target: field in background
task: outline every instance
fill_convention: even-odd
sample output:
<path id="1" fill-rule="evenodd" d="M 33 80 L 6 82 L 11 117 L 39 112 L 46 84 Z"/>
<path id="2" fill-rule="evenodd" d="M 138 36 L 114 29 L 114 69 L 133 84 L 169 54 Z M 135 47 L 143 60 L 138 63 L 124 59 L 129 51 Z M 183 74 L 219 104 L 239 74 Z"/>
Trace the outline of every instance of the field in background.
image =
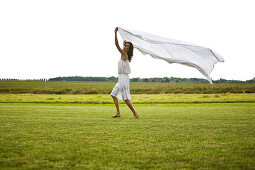
<path id="1" fill-rule="evenodd" d="M 0 81 L 0 93 L 12 93 L 17 94 L 22 93 L 45 94 L 110 94 L 116 82 L 81 82 L 59 81 L 23 81 Z M 130 90 L 131 94 L 177 94 L 181 93 L 188 94 L 205 94 L 228 93 L 255 93 L 255 83 L 247 84 L 214 84 L 212 85 L 208 83 L 170 83 L 134 82 L 130 82 Z"/>
<path id="2" fill-rule="evenodd" d="M 131 94 L 131 102 L 134 104 L 161 104 L 182 103 L 255 103 L 255 93 L 244 93 L 238 94 L 225 93 L 221 94 Z M 113 100 L 109 94 L 83 94 L 85 95 L 77 94 L 75 95 L 65 94 L 10 94 L 0 94 L 0 103 L 39 103 L 46 104 L 44 103 L 53 104 L 113 104 Z M 121 99 L 119 103 L 124 103 Z"/>

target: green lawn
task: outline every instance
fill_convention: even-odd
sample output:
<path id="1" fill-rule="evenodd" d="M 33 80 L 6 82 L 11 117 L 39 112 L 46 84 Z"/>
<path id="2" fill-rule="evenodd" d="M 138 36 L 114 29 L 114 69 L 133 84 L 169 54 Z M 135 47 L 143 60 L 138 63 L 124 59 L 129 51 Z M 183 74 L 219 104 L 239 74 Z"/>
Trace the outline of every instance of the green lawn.
<path id="1" fill-rule="evenodd" d="M 215 103 L 193 104 L 138 104 L 134 105 L 137 111 L 140 115 L 140 119 L 133 119 L 131 112 L 126 105 L 121 104 L 122 117 L 115 119 L 110 117 L 115 113 L 115 108 L 113 104 L 67 104 L 63 105 L 26 103 L 0 103 L 0 168 L 72 168 L 95 169 L 133 169 L 137 168 L 146 169 L 150 168 L 157 169 L 177 169 L 177 168 L 188 169 L 255 169 L 255 103 Z"/>

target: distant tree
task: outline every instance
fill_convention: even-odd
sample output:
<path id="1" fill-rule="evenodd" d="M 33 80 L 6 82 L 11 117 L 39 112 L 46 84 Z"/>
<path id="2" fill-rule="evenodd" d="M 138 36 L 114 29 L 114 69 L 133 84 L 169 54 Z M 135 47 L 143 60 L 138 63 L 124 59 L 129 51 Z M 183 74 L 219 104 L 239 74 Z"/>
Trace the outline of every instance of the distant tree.
<path id="1" fill-rule="evenodd" d="M 149 82 L 149 80 L 150 79 L 146 78 L 142 80 L 144 80 L 144 82 Z"/>
<path id="2" fill-rule="evenodd" d="M 142 80 L 139 78 L 133 78 L 129 81 L 134 82 L 140 82 Z"/>

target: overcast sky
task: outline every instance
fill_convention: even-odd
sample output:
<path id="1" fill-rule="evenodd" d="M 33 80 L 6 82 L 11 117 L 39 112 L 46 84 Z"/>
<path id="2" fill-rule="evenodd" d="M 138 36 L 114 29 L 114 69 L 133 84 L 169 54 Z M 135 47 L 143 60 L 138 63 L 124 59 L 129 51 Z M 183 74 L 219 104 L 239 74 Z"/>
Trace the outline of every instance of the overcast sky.
<path id="1" fill-rule="evenodd" d="M 129 29 L 133 29 L 203 46 L 208 47 L 222 55 L 226 62 L 216 64 L 211 74 L 213 81 L 222 78 L 226 79 L 245 80 L 252 79 L 255 75 L 255 24 L 254 20 L 255 12 L 255 6 L 252 0 L 169 0 L 96 0 L 91 1 L 41 0 L 1 0 L 0 6 L 0 78 L 34 79 L 39 78 L 51 78 L 59 76 L 117 76 L 117 65 L 120 55 L 114 43 L 114 28 L 118 26 Z M 194 68 L 178 64 L 169 64 L 163 60 L 154 59 L 148 55 L 143 55 L 135 48 L 133 60 L 130 64 L 131 68 L 130 78 L 139 77 L 171 77 L 204 78 L 202 74 Z M 122 47 L 122 39 L 118 33 L 119 43 Z"/>

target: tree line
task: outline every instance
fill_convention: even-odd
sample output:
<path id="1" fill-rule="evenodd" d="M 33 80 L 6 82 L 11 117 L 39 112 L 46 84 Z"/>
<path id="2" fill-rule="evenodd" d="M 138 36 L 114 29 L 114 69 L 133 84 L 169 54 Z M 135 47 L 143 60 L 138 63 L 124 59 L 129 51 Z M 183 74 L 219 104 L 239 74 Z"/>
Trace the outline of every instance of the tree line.
<path id="1" fill-rule="evenodd" d="M 161 77 L 147 78 L 141 78 L 137 77 L 139 78 L 134 78 L 130 79 L 130 82 L 153 82 L 172 83 L 207 83 L 209 82 L 205 79 L 199 78 L 183 78 L 171 77 L 167 77 L 159 78 Z M 111 82 L 115 82 L 119 79 L 118 78 L 113 76 L 109 77 L 86 77 L 76 76 L 72 76 L 70 77 L 61 77 L 51 78 L 47 81 L 96 81 Z M 244 81 L 238 80 L 228 80 L 220 78 L 219 80 L 214 80 L 213 83 L 255 83 L 255 76 L 253 79 Z"/>
<path id="2" fill-rule="evenodd" d="M 112 77 L 91 77 L 73 76 L 69 76 L 67 77 L 58 77 L 46 79 L 47 78 L 35 79 L 28 79 L 22 80 L 18 79 L 4 78 L 0 79 L 0 81 L 45 81 L 86 81 L 105 82 L 116 82 L 118 79 L 118 77 L 110 76 Z M 159 78 L 161 77 L 147 78 L 141 78 L 137 77 L 139 78 L 133 78 L 129 80 L 132 82 L 153 82 L 172 83 L 207 83 L 209 82 L 205 79 L 197 78 L 183 78 L 171 77 L 167 77 Z M 255 83 L 255 76 L 253 79 L 244 81 L 238 80 L 228 80 L 220 78 L 219 80 L 214 80 L 213 83 Z"/>
<path id="3" fill-rule="evenodd" d="M 47 81 L 50 80 L 45 78 L 35 79 L 22 79 L 8 78 L 0 78 L 0 81 Z"/>
<path id="4" fill-rule="evenodd" d="M 35 79 L 24 79 L 26 80 L 7 78 L 0 78 L 1 81 L 86 81 L 105 82 L 116 82 L 118 79 L 118 77 L 110 76 L 112 77 L 91 77 L 73 76 L 69 76 L 67 77 L 58 77 L 46 79 L 47 78 Z M 142 78 L 136 77 L 138 78 L 133 78 L 129 80 L 132 82 L 153 82 L 172 83 L 207 83 L 209 82 L 205 79 L 197 78 L 183 78 L 171 77 L 167 77 L 159 78 L 161 77 L 147 78 Z M 224 79 L 214 80 L 213 83 L 255 83 L 255 76 L 253 79 L 244 81 L 238 80 L 228 80 Z"/>

